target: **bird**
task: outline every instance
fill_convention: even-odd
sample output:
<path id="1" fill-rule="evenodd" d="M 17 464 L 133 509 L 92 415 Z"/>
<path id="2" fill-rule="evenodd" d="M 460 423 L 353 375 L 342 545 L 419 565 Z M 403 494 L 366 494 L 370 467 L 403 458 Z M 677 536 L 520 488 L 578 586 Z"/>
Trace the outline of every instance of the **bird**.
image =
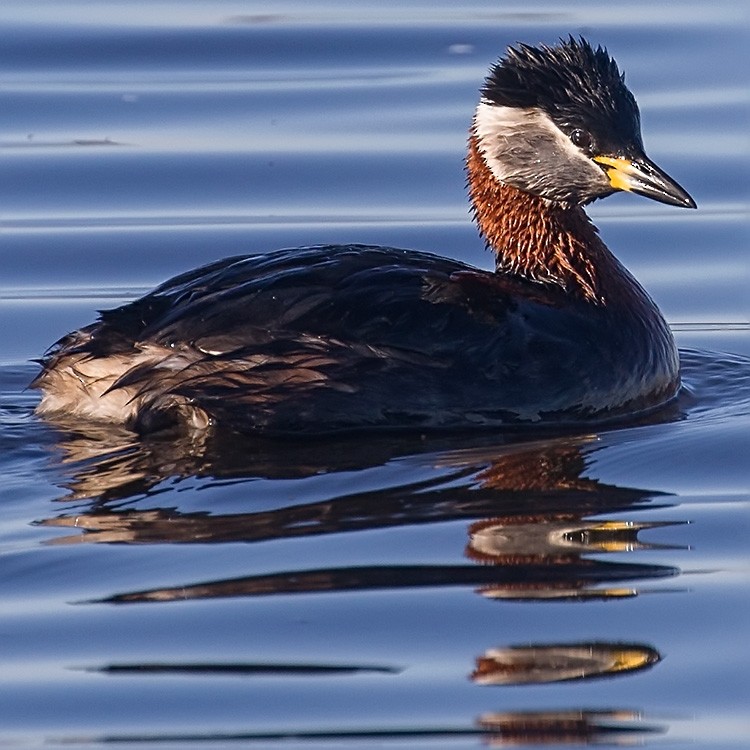
<path id="1" fill-rule="evenodd" d="M 35 412 L 47 419 L 118 424 L 141 435 L 162 430 L 224 430 L 261 436 L 298 436 L 378 430 L 517 429 L 607 424 L 651 412 L 674 400 L 680 388 L 679 356 L 670 328 L 652 298 L 607 248 L 583 207 L 620 190 L 674 206 L 695 209 L 696 203 L 686 191 L 645 155 L 638 105 L 615 61 L 604 47 L 572 35 L 552 44 L 512 44 L 488 71 L 470 127 L 465 165 L 470 211 L 495 262 L 492 271 L 426 252 L 359 244 L 307 246 L 225 258 L 174 277 L 141 298 L 100 313 L 96 322 L 62 337 L 40 358 L 41 370 L 30 385 L 43 393 Z"/>

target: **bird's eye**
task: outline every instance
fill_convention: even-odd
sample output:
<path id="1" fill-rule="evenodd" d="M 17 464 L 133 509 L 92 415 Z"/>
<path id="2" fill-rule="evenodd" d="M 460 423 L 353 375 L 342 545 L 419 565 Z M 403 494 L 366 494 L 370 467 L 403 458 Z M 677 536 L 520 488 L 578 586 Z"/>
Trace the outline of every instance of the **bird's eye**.
<path id="1" fill-rule="evenodd" d="M 576 129 L 571 132 L 569 137 L 574 145 L 585 151 L 591 148 L 592 142 L 591 136 L 587 131 L 580 129 Z"/>

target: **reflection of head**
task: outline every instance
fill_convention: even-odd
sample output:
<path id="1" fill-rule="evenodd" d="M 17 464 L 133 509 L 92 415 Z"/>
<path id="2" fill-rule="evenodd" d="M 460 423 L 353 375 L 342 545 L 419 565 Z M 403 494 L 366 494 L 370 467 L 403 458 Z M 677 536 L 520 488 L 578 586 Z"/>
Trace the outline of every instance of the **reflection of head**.
<path id="1" fill-rule="evenodd" d="M 566 520 L 550 514 L 533 517 L 515 516 L 484 520 L 473 523 L 469 528 L 470 539 L 466 551 L 467 556 L 479 562 L 493 564 L 512 564 L 516 562 L 542 562 L 562 564 L 579 560 L 584 554 L 626 552 L 663 548 L 659 544 L 641 542 L 637 537 L 640 531 L 672 524 L 668 522 L 643 523 L 627 521 L 585 520 L 570 514 Z"/>

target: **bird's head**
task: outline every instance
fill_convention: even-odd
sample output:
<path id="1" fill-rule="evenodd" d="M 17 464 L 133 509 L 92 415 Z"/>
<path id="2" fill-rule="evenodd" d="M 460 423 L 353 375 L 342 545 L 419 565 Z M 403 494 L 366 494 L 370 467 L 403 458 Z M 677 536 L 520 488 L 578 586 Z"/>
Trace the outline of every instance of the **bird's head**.
<path id="1" fill-rule="evenodd" d="M 615 62 L 604 49 L 571 37 L 554 46 L 518 46 L 510 48 L 504 58 L 491 68 L 481 91 L 482 97 L 476 112 L 473 129 L 479 151 L 494 177 L 501 182 L 554 202 L 566 205 L 582 205 L 620 190 L 630 191 L 667 204 L 693 208 L 697 205 L 687 192 L 646 157 L 642 143 L 638 106 Z"/>

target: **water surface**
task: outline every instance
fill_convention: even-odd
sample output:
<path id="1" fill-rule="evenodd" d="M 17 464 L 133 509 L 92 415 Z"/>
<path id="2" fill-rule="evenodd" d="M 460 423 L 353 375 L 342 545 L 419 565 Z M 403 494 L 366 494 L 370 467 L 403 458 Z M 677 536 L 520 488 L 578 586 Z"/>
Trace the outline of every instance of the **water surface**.
<path id="1" fill-rule="evenodd" d="M 0 447 L 2 521 L 0 741 L 28 746 L 123 746 L 384 747 L 578 746 L 590 744 L 744 748 L 748 734 L 748 447 L 750 368 L 747 314 L 747 18 L 743 7 L 727 2 L 617 8 L 590 2 L 551 4 L 342 3 L 138 2 L 24 3 L 7 0 L 0 9 L 3 161 L 0 302 Z M 641 104 L 648 153 L 693 193 L 701 210 L 680 211 L 622 194 L 590 210 L 607 242 L 650 291 L 673 325 L 682 351 L 685 389 L 675 407 L 647 421 L 595 433 L 379 437 L 307 442 L 242 441 L 224 436 L 137 440 L 122 430 L 48 426 L 34 418 L 33 359 L 58 337 L 175 273 L 222 256 L 320 242 L 381 243 L 437 252 L 487 267 L 490 261 L 467 216 L 462 160 L 466 131 L 485 69 L 512 41 L 547 41 L 582 32 L 615 54 Z"/>

